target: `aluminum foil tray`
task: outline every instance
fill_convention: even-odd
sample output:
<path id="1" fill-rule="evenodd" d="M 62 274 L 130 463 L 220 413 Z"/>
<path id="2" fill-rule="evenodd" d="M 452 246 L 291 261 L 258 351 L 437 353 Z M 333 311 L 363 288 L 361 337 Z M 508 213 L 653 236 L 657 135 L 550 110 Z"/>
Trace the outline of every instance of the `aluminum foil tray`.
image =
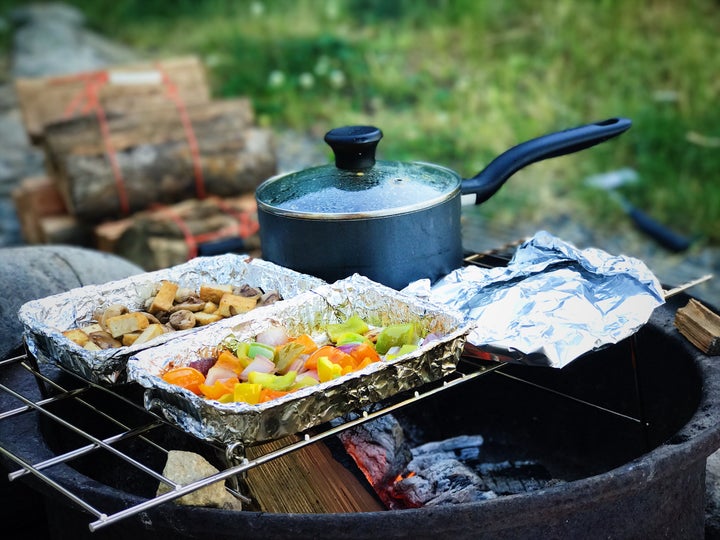
<path id="1" fill-rule="evenodd" d="M 127 359 L 139 350 L 157 346 L 189 333 L 199 331 L 202 327 L 167 333 L 141 345 L 96 351 L 89 351 L 76 345 L 61 333 L 66 330 L 91 323 L 94 311 L 105 306 L 117 303 L 124 304 L 131 310 L 139 310 L 147 298 L 152 295 L 154 285 L 161 280 L 171 280 L 183 287 L 198 289 L 201 284 L 210 282 L 240 285 L 244 283 L 267 291 L 276 290 L 285 300 L 326 282 L 247 255 L 226 254 L 212 257 L 200 257 L 170 268 L 141 274 L 99 285 L 90 285 L 25 303 L 20 309 L 18 315 L 24 327 L 24 338 L 29 351 L 37 360 L 56 363 L 92 382 L 105 385 L 124 383 Z M 254 308 L 263 310 L 272 306 Z"/>
<path id="2" fill-rule="evenodd" d="M 201 439 L 225 444 L 242 443 L 246 446 L 300 432 L 368 405 L 443 377 L 454 370 L 462 352 L 469 327 L 464 316 L 454 310 L 388 288 L 356 274 L 348 278 L 321 287 L 269 307 L 261 312 L 250 312 L 236 319 L 218 322 L 214 326 L 133 355 L 128 362 L 128 378 L 145 387 L 145 407 Z M 441 339 L 425 344 L 414 352 L 386 362 L 377 362 L 363 369 L 315 386 L 307 387 L 273 400 L 255 405 L 208 400 L 180 387 L 164 382 L 160 377 L 167 364 L 182 365 L 198 359 L 201 349 L 218 345 L 231 334 L 241 340 L 254 338 L 258 333 L 272 325 L 283 325 L 292 336 L 307 333 L 315 337 L 328 324 L 341 322 L 356 313 L 370 324 L 378 326 L 406 322 L 419 322 L 427 332 L 441 335 Z"/>

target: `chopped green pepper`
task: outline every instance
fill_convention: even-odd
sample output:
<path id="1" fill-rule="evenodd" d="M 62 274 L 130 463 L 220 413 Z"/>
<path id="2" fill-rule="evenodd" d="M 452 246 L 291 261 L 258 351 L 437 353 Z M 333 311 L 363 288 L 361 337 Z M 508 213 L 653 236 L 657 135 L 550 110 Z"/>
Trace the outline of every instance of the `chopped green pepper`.
<path id="1" fill-rule="evenodd" d="M 371 344 L 371 341 L 366 337 L 360 334 L 353 332 L 347 332 L 339 335 L 338 336 L 335 343 L 337 346 L 341 345 L 356 343 L 364 343 Z"/>
<path id="2" fill-rule="evenodd" d="M 385 360 L 391 360 L 398 357 L 402 356 L 418 349 L 418 345 L 414 344 L 405 344 L 400 347 L 399 351 L 394 354 L 390 354 L 386 355 Z"/>
<path id="3" fill-rule="evenodd" d="M 299 379 L 296 379 L 295 383 L 290 387 L 290 391 L 298 390 L 298 389 L 319 384 L 319 381 L 310 376 L 306 376 Z"/>
<path id="4" fill-rule="evenodd" d="M 369 331 L 369 326 L 363 319 L 356 315 L 351 315 L 344 323 L 330 324 L 327 325 L 326 330 L 331 341 L 335 343 L 340 336 L 347 333 L 364 334 Z"/>
<path id="5" fill-rule="evenodd" d="M 248 355 L 249 343 L 240 341 L 233 336 L 231 336 L 224 341 L 223 345 L 233 353 L 236 357 L 240 359 L 243 365 L 246 366 L 250 363 L 250 359 Z"/>
<path id="6" fill-rule="evenodd" d="M 258 355 L 260 355 L 271 360 L 274 360 L 275 351 L 274 347 L 261 343 L 255 342 L 251 342 L 248 347 L 247 356 L 254 359 Z"/>
<path id="7" fill-rule="evenodd" d="M 291 365 L 305 350 L 305 345 L 297 342 L 290 342 L 277 349 L 276 358 L 276 371 L 281 374 L 285 373 Z"/>
<path id="8" fill-rule="evenodd" d="M 410 323 L 405 323 L 401 324 L 392 324 L 385 327 L 377 337 L 376 346 L 377 353 L 384 354 L 391 348 L 396 346 L 400 346 L 408 344 L 416 344 L 419 339 L 419 336 L 414 324 Z"/>
<path id="9" fill-rule="evenodd" d="M 287 391 L 293 384 L 297 375 L 297 371 L 289 371 L 284 375 L 278 375 L 253 371 L 248 374 L 248 382 L 255 384 L 259 384 L 268 389 L 280 391 Z"/>

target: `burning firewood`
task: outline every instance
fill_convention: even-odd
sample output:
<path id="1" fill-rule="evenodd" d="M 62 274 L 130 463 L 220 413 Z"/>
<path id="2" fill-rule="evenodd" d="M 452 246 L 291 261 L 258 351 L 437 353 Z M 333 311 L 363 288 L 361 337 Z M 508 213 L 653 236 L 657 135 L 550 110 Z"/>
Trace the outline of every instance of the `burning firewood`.
<path id="1" fill-rule="evenodd" d="M 384 503 L 388 506 L 388 502 L 384 498 L 388 489 L 394 482 L 397 477 L 406 467 L 412 457 L 410 448 L 406 440 L 402 425 L 391 415 L 385 415 L 375 420 L 364 423 L 352 429 L 341 433 L 339 437 L 347 452 L 351 456 L 370 484 Z"/>
<path id="2" fill-rule="evenodd" d="M 358 467 L 365 475 L 380 499 L 391 510 L 468 503 L 494 498 L 498 496 L 537 490 L 556 482 L 541 464 L 532 460 L 491 462 L 483 456 L 482 448 L 484 441 L 481 435 L 462 435 L 417 446 L 411 450 L 402 425 L 391 415 L 386 415 L 378 419 L 368 422 L 340 434 L 339 437 L 347 452 L 355 461 Z"/>

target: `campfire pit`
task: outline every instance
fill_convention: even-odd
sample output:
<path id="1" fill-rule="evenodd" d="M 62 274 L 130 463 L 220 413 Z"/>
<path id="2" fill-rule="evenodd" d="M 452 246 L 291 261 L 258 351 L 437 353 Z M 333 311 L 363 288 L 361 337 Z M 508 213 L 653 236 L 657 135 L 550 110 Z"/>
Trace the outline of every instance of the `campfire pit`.
<path id="1" fill-rule="evenodd" d="M 562 369 L 509 365 L 394 411 L 410 439 L 417 443 L 464 435 L 481 435 L 485 440 L 478 453 L 486 463 L 527 460 L 541 465 L 553 481 L 538 489 L 465 504 L 385 511 L 332 514 L 287 514 L 186 507 L 168 503 L 144 510 L 91 533 L 88 526 L 92 516 L 67 503 L 56 490 L 30 477 L 22 478 L 44 497 L 51 538 L 206 538 L 211 530 L 214 538 L 429 538 L 442 534 L 464 538 L 595 538 L 702 537 L 704 531 L 705 459 L 720 446 L 720 405 L 717 400 L 720 383 L 717 364 L 685 342 L 672 326 L 674 311 L 688 300 L 682 293 L 656 311 L 649 324 L 632 339 L 582 358 Z M 158 485 L 103 452 L 96 452 L 45 471 L 48 477 L 109 513 L 146 502 Z M 0 446 L 35 463 L 61 450 L 67 435 L 52 422 L 39 422 L 35 414 L 23 414 L 0 420 Z M 37 389 L 32 376 L 16 365 L 0 370 L 3 385 L 26 395 Z M 164 445 L 208 452 L 204 445 L 168 427 Z M 3 412 L 19 406 L 5 391 L 0 396 Z M 151 454 L 147 456 L 149 464 L 163 468 Z"/>

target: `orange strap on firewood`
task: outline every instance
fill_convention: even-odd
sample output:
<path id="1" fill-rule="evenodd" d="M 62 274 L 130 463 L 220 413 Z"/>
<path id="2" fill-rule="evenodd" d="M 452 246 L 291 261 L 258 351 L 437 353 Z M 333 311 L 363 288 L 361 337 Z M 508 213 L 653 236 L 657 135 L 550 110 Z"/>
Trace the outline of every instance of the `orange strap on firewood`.
<path id="1" fill-rule="evenodd" d="M 124 179 L 112 142 L 106 114 L 99 97 L 99 92 L 102 87 L 107 84 L 109 78 L 107 71 L 96 71 L 56 80 L 57 84 L 69 80 L 84 80 L 84 86 L 67 106 L 65 112 L 65 117 L 68 118 L 73 115 L 84 98 L 84 103 L 81 111 L 85 113 L 94 112 L 97 119 L 104 150 L 114 178 L 121 213 L 125 215 L 130 214 L 130 206 Z"/>
<path id="2" fill-rule="evenodd" d="M 258 232 L 259 230 L 259 221 L 251 219 L 249 212 L 240 211 L 228 205 L 226 202 L 219 198 L 213 197 L 213 202 L 225 213 L 234 217 L 241 228 L 238 233 L 241 238 L 246 238 Z"/>
<path id="3" fill-rule="evenodd" d="M 188 226 L 180 215 L 170 207 L 167 207 L 159 204 L 153 205 L 152 209 L 161 212 L 174 222 L 178 227 L 183 236 L 184 241 L 188 249 L 188 260 L 197 257 L 199 252 L 199 245 L 203 243 L 234 236 L 238 236 L 241 238 L 247 238 L 258 232 L 259 228 L 259 223 L 251 218 L 249 213 L 236 210 L 220 199 L 212 196 L 209 200 L 217 205 L 220 210 L 234 218 L 236 220 L 233 224 L 218 230 L 197 235 L 193 235 Z"/>

